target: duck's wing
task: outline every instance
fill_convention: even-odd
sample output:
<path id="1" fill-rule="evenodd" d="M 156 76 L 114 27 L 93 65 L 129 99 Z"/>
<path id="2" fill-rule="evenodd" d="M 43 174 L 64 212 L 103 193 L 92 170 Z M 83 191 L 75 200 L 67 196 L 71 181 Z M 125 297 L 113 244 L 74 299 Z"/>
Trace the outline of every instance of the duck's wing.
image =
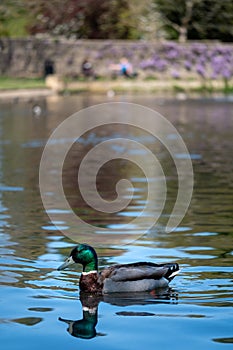
<path id="1" fill-rule="evenodd" d="M 106 278 L 112 278 L 110 279 L 116 282 L 122 281 L 134 281 L 144 279 L 159 279 L 163 277 L 170 281 L 179 271 L 179 267 L 177 263 L 160 264 L 156 264 L 148 262 L 141 262 L 133 264 L 115 265 L 110 267 L 106 269 L 101 272 L 100 277 L 103 281 Z"/>

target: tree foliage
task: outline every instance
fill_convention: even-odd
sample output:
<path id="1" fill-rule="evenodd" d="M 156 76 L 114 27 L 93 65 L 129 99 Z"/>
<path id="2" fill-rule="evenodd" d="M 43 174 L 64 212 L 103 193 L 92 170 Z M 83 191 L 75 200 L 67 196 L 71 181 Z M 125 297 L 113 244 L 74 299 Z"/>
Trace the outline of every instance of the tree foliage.
<path id="1" fill-rule="evenodd" d="M 155 39 L 161 37 L 183 41 L 190 39 L 215 39 L 225 41 L 233 41 L 233 0 L 143 0 L 29 0 L 0 0 L 0 36 L 34 35 L 40 33 L 52 36 L 61 36 L 88 39 Z"/>
<path id="2" fill-rule="evenodd" d="M 48 33 L 54 35 L 63 35 L 67 37 L 73 36 L 77 38 L 102 39 L 125 39 L 123 38 L 135 39 L 139 37 L 139 33 L 136 24 L 136 18 L 132 18 L 129 5 L 130 1 L 126 0 L 49 0 L 25 0 L 31 13 L 34 13 L 35 21 L 28 27 L 30 34 L 43 33 Z"/>
<path id="3" fill-rule="evenodd" d="M 0 0 L 0 36 L 5 36 L 5 37 L 25 35 L 27 34 L 25 28 L 24 28 L 26 21 L 27 23 L 26 17 L 27 19 L 27 12 L 24 7 L 23 4 L 22 0 Z"/>
<path id="4" fill-rule="evenodd" d="M 211 39 L 227 41 L 233 41 L 233 4 L 232 0 L 225 0 L 223 1 L 215 0 L 154 0 L 157 10 L 160 14 L 163 28 L 165 29 L 168 38 L 173 39 L 177 39 L 180 41 L 185 41 L 188 39 Z"/>
<path id="5" fill-rule="evenodd" d="M 189 33 L 189 39 L 209 39 L 227 41 L 233 41 L 233 0 L 226 0 L 222 1 L 216 0 L 202 0 L 198 5 L 193 15 L 193 24 L 190 28 Z"/>

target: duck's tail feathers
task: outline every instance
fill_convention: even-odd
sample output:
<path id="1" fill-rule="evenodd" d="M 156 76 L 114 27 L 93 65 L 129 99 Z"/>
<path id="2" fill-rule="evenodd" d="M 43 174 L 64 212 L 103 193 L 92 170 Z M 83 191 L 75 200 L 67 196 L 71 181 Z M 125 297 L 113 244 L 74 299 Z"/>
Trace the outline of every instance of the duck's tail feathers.
<path id="1" fill-rule="evenodd" d="M 166 264 L 166 265 L 168 269 L 165 276 L 164 276 L 169 282 L 180 272 L 179 265 L 176 263 L 172 263 L 170 264 Z"/>

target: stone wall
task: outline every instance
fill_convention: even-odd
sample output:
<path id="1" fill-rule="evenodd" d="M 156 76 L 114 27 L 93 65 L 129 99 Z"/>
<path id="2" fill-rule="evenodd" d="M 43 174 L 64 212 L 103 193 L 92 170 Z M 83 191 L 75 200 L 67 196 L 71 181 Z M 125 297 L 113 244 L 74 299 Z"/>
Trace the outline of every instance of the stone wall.
<path id="1" fill-rule="evenodd" d="M 1 56 L 0 65 L 0 73 L 3 75 L 25 77 L 41 77 L 44 73 L 44 64 L 47 59 L 54 61 L 56 73 L 63 76 L 76 76 L 80 74 L 80 69 L 82 61 L 87 57 L 91 60 L 94 65 L 96 73 L 100 75 L 105 75 L 108 69 L 110 63 L 118 62 L 118 59 L 123 55 L 127 54 L 129 50 L 133 50 L 134 45 L 139 44 L 132 42 L 120 42 L 85 40 L 72 41 L 66 40 L 37 39 L 36 38 L 16 40 L 0 39 L 0 52 Z"/>
<path id="2" fill-rule="evenodd" d="M 93 64 L 97 75 L 102 76 L 110 76 L 109 66 L 113 63 L 118 63 L 120 58 L 124 56 L 128 58 L 139 73 L 139 77 L 146 78 L 154 77 L 158 79 L 162 79 L 170 77 L 178 79 L 181 78 L 208 78 L 215 79 L 222 78 L 231 79 L 233 72 L 233 44 L 221 44 L 217 42 L 203 43 L 192 43 L 188 42 L 186 45 L 173 42 L 160 43 L 156 42 L 132 41 L 80 40 L 67 40 L 61 39 L 57 40 L 41 38 L 30 38 L 26 39 L 0 39 L 0 75 L 16 77 L 43 77 L 45 61 L 52 60 L 55 66 L 56 74 L 69 77 L 76 77 L 80 75 L 80 69 L 83 58 L 88 57 Z"/>

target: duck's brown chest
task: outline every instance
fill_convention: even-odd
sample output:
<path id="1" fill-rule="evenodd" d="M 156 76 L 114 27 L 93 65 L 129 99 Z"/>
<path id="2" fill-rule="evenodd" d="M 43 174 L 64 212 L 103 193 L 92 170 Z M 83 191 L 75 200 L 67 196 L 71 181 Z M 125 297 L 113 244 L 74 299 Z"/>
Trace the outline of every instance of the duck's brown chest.
<path id="1" fill-rule="evenodd" d="M 103 285 L 100 284 L 98 280 L 98 273 L 94 272 L 92 273 L 82 274 L 80 278 L 79 287 L 80 285 L 80 291 L 84 292 L 93 293 L 97 293 L 102 292 Z"/>

